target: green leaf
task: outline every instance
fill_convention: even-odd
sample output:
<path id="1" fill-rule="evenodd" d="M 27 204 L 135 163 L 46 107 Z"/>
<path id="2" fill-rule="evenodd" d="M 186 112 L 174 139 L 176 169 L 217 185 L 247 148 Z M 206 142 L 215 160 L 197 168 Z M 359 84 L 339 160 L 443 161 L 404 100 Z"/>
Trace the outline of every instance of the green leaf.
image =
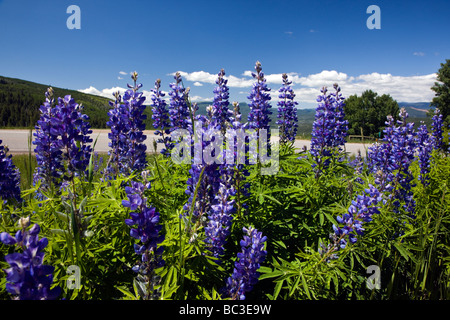
<path id="1" fill-rule="evenodd" d="M 274 300 L 276 300 L 282 288 L 284 281 L 285 280 L 282 280 L 277 282 L 274 290 L 274 294 L 273 296 Z"/>
<path id="2" fill-rule="evenodd" d="M 136 296 L 127 289 L 123 287 L 115 287 L 129 298 L 132 300 L 138 300 Z"/>

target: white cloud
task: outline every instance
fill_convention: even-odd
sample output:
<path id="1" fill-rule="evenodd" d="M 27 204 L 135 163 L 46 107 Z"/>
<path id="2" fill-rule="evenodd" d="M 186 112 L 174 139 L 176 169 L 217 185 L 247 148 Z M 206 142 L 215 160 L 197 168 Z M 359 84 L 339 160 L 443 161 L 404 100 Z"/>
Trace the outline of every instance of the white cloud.
<path id="1" fill-rule="evenodd" d="M 128 75 L 128 73 L 123 71 L 119 71 L 119 74 L 124 75 Z"/>
<path id="2" fill-rule="evenodd" d="M 180 73 L 181 77 L 189 81 L 198 82 L 203 82 L 213 84 L 215 83 L 217 76 L 218 75 L 213 74 L 203 71 L 197 71 L 190 73 L 185 72 L 181 71 L 177 71 Z M 175 75 L 175 73 L 173 73 L 169 75 Z"/>
<path id="3" fill-rule="evenodd" d="M 425 56 L 425 53 L 423 52 L 414 52 L 413 55 L 418 56 Z"/>
<path id="4" fill-rule="evenodd" d="M 118 77 L 117 76 L 118 80 L 122 80 L 123 78 L 119 76 Z"/>
<path id="5" fill-rule="evenodd" d="M 77 90 L 81 92 L 89 94 L 101 96 L 109 99 L 114 100 L 114 93 L 118 91 L 119 91 L 122 96 L 127 89 L 128 91 L 128 88 L 117 87 L 107 88 L 100 90 L 92 86 L 89 87 L 89 88 Z M 151 97 L 152 93 L 151 91 L 143 90 L 142 93 L 144 94 L 142 95 L 146 97 L 146 102 L 151 101 Z M 164 98 L 167 99 L 169 98 L 167 92 L 161 91 L 166 94 Z"/>
<path id="6" fill-rule="evenodd" d="M 193 96 L 189 95 L 189 98 L 191 102 L 198 102 L 207 101 L 211 101 L 214 99 L 212 98 L 206 98 L 196 95 Z"/>
<path id="7" fill-rule="evenodd" d="M 324 86 L 331 87 L 334 83 L 338 83 L 344 96 L 347 97 L 355 94 L 359 95 L 366 90 L 372 90 L 380 95 L 387 94 L 391 95 L 394 99 L 400 102 L 422 102 L 431 101 L 435 93 L 431 89 L 436 79 L 436 74 L 432 74 L 416 76 L 394 76 L 388 73 L 387 74 L 373 73 L 360 75 L 355 77 L 350 77 L 346 74 L 335 71 L 322 71 L 321 73 L 310 75 L 293 82 L 302 85 L 303 87 L 294 89 L 298 101 L 310 102 L 315 102 L 317 97 L 320 93 L 320 88 Z"/>
<path id="8" fill-rule="evenodd" d="M 196 81 L 196 83 L 195 81 L 193 85 L 196 86 L 202 86 L 204 85 L 200 82 Z"/>

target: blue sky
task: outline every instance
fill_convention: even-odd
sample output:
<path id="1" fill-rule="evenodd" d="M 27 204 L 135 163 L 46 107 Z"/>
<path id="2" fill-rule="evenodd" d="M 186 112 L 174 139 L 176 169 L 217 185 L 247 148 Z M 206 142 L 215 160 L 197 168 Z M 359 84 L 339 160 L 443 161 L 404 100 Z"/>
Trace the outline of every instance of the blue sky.
<path id="1" fill-rule="evenodd" d="M 112 92 L 131 81 L 129 73 L 137 70 L 147 97 L 157 78 L 161 78 L 163 90 L 168 91 L 174 72 L 181 71 L 185 86 L 190 86 L 192 99 L 199 101 L 212 99 L 215 76 L 223 67 L 229 80 L 231 101 L 245 101 L 252 84 L 251 72 L 257 59 L 261 62 L 276 106 L 276 90 L 280 87 L 282 73 L 289 73 L 300 107 L 314 106 L 314 101 L 322 86 L 339 83 L 345 96 L 371 89 L 381 94 L 388 93 L 399 101 L 416 102 L 430 100 L 434 94 L 430 89 L 441 63 L 450 58 L 450 18 L 450 1 L 441 0 L 419 1 L 337 1 L 304 1 L 300 0 L 280 1 L 228 1 L 80 1 L 44 1 L 0 0 L 0 75 L 112 97 Z M 78 5 L 81 10 L 81 30 L 69 30 L 65 24 L 69 16 L 66 12 L 69 5 Z M 368 30 L 366 22 L 371 15 L 365 12 L 369 5 L 378 5 L 381 11 L 381 29 Z"/>

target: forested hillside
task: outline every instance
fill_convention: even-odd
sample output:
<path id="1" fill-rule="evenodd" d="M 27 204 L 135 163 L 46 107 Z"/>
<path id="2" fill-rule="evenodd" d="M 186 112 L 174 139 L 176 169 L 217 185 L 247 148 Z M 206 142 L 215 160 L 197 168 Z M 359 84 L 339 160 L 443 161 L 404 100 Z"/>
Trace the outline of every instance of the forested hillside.
<path id="1" fill-rule="evenodd" d="M 39 117 L 39 107 L 45 99 L 45 93 L 48 87 L 47 85 L 40 84 L 19 79 L 16 79 L 0 76 L 0 127 L 27 127 L 34 126 Z M 53 87 L 55 96 L 60 97 L 67 95 L 71 95 L 78 103 L 83 105 L 85 113 L 89 115 L 92 127 L 97 128 L 106 128 L 108 105 L 108 99 L 101 97 L 82 93 L 75 90 L 71 90 Z"/>

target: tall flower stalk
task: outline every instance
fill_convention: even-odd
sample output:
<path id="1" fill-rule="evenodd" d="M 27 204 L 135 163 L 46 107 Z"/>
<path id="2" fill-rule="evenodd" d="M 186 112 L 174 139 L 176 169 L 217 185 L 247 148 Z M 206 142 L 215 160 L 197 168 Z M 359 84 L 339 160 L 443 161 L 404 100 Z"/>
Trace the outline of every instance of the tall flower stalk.
<path id="1" fill-rule="evenodd" d="M 416 145 L 417 145 L 416 134 L 414 131 L 414 123 L 407 123 L 408 114 L 403 107 L 399 114 L 399 119 L 396 124 L 392 116 L 387 116 L 386 126 L 384 130 L 384 143 L 375 145 L 369 148 L 368 156 L 369 160 L 369 169 L 374 173 L 383 172 L 384 178 L 382 179 L 384 186 L 382 191 L 389 192 L 390 199 L 392 199 L 393 211 L 399 214 L 401 206 L 409 216 L 413 218 L 415 210 L 415 200 L 413 199 L 412 184 L 413 177 L 409 167 L 415 157 Z"/>
<path id="2" fill-rule="evenodd" d="M 279 98 L 278 107 L 277 122 L 280 133 L 280 143 L 285 144 L 289 142 L 293 142 L 296 136 L 298 124 L 297 110 L 296 105 L 298 104 L 294 99 L 295 95 L 293 90 L 291 87 L 292 81 L 289 81 L 286 72 L 282 76 L 283 82 L 283 86 L 279 90 Z"/>
<path id="3" fill-rule="evenodd" d="M 140 241 L 134 245 L 135 253 L 141 256 L 141 261 L 131 268 L 142 276 L 147 287 L 145 299 L 155 298 L 155 277 L 154 270 L 164 265 L 164 260 L 162 259 L 163 247 L 158 245 L 164 240 L 164 235 L 160 234 L 162 227 L 159 223 L 160 216 L 154 207 L 147 206 L 147 199 L 145 196 L 145 191 L 151 188 L 150 182 L 147 181 L 147 173 L 145 170 L 142 174 L 145 183 L 131 181 L 131 186 L 124 187 L 128 200 L 121 201 L 123 206 L 130 209 L 130 219 L 126 219 L 125 222 L 128 226 L 132 227 L 130 231 L 130 236 Z"/>
<path id="4" fill-rule="evenodd" d="M 50 87 L 46 94 L 46 101 L 40 108 L 41 116 L 37 123 L 34 143 L 32 144 L 36 145 L 35 151 L 38 165 L 36 169 L 34 180 L 42 182 L 41 186 L 44 190 L 57 191 L 63 181 L 73 185 L 76 175 L 82 179 L 86 179 L 86 171 L 92 151 L 90 134 L 92 133 L 89 122 L 89 117 L 83 113 L 83 109 L 82 105 L 77 104 L 71 96 L 67 95 L 63 98 L 59 97 L 56 104 L 54 106 L 53 91 Z M 71 191 L 75 194 L 74 190 Z"/>
<path id="5" fill-rule="evenodd" d="M 331 164 L 331 158 L 342 151 L 342 147 L 345 143 L 345 138 L 347 134 L 347 121 L 344 119 L 343 104 L 344 99 L 341 94 L 339 86 L 336 83 L 334 86 L 335 92 L 330 94 L 325 86 L 321 90 L 322 94 L 317 97 L 318 106 L 316 109 L 315 119 L 313 125 L 311 144 L 310 151 L 315 161 L 314 165 L 317 175 Z"/>
<path id="6" fill-rule="evenodd" d="M 218 193 L 215 200 L 215 204 L 212 205 L 208 218 L 209 220 L 205 229 L 205 233 L 206 237 L 205 241 L 207 245 L 207 249 L 210 251 L 212 256 L 218 259 L 216 263 L 220 263 L 220 259 L 224 252 L 224 246 L 231 231 L 231 227 L 233 218 L 233 214 L 236 210 L 235 205 L 235 201 L 230 198 L 236 193 L 228 181 L 222 181 L 230 178 L 226 174 L 221 176 L 221 181 Z"/>
<path id="7" fill-rule="evenodd" d="M 152 112 L 153 125 L 156 130 L 155 134 L 161 137 L 157 141 L 157 143 L 161 143 L 165 146 L 161 151 L 162 154 L 168 157 L 173 147 L 171 140 L 170 133 L 170 124 L 169 115 L 166 102 L 164 99 L 165 94 L 161 90 L 161 80 L 157 79 L 155 82 L 155 86 L 152 90 Z"/>
<path id="8" fill-rule="evenodd" d="M 144 114 L 145 107 L 144 103 L 146 98 L 143 95 L 143 93 L 138 91 L 142 86 L 142 84 L 137 84 L 138 75 L 135 71 L 132 75 L 133 85 L 128 85 L 129 90 L 126 91 L 123 97 L 125 113 L 127 118 L 128 118 L 125 126 L 126 130 L 125 134 L 127 143 L 125 151 L 123 155 L 122 161 L 127 163 L 127 167 L 128 175 L 135 171 L 140 171 L 144 170 L 147 164 L 146 155 L 146 144 L 143 142 L 146 140 L 146 136 L 143 131 L 145 130 L 145 125 L 144 121 L 147 117 Z"/>
<path id="9" fill-rule="evenodd" d="M 429 175 L 430 170 L 431 154 L 433 150 L 433 140 L 428 133 L 427 127 L 422 120 L 420 127 L 419 126 L 416 138 L 416 142 L 418 153 L 417 157 L 419 162 L 420 170 L 420 174 L 418 180 L 425 186 L 429 184 Z"/>
<path id="10" fill-rule="evenodd" d="M 188 129 L 189 125 L 190 116 L 190 112 L 187 99 L 188 94 L 188 90 L 182 86 L 182 81 L 181 76 L 178 71 L 174 76 L 175 82 L 169 85 L 171 89 L 169 92 L 170 99 L 169 106 L 169 116 L 171 131 L 172 132 L 177 129 Z"/>
<path id="11" fill-rule="evenodd" d="M 442 148 L 443 144 L 443 116 L 441 113 L 439 108 L 435 108 L 434 114 L 432 118 L 432 129 L 433 145 L 433 149 L 438 150 Z"/>
<path id="12" fill-rule="evenodd" d="M 0 140 L 0 200 L 6 201 L 11 199 L 15 199 L 17 201 L 21 201 L 21 193 L 20 184 L 21 178 L 19 169 L 15 166 L 12 160 L 12 155 L 7 155 L 8 149 L 2 145 L 2 140 Z"/>
<path id="13" fill-rule="evenodd" d="M 61 183 L 60 179 L 62 175 L 62 169 L 64 168 L 62 159 L 61 142 L 58 138 L 59 132 L 53 129 L 53 119 L 55 115 L 53 94 L 53 90 L 50 86 L 45 93 L 45 102 L 40 107 L 40 117 L 35 128 L 36 132 L 33 134 L 35 138 L 32 143 L 37 147 L 34 150 L 36 155 L 37 165 L 34 177 L 34 183 L 41 181 L 41 187 L 45 190 L 54 190 L 58 189 Z"/>
<path id="14" fill-rule="evenodd" d="M 123 106 L 121 102 L 122 98 L 119 91 L 114 93 L 115 102 L 109 101 L 110 106 L 112 107 L 108 112 L 109 120 L 107 124 L 112 130 L 108 133 L 108 137 L 110 140 L 109 144 L 110 150 L 108 151 L 109 159 L 106 168 L 105 173 L 108 173 L 110 178 L 118 176 L 119 172 L 123 172 L 123 165 L 121 161 L 123 151 L 125 142 L 125 118 L 123 110 Z"/>
<path id="15" fill-rule="evenodd" d="M 240 242 L 241 252 L 237 254 L 238 260 L 234 263 L 235 266 L 231 276 L 226 280 L 226 286 L 223 290 L 225 296 L 235 300 L 245 300 L 246 294 L 252 290 L 254 285 L 258 282 L 259 275 L 258 270 L 265 259 L 267 252 L 264 247 L 267 237 L 262 235 L 262 232 L 258 232 L 258 230 L 252 227 L 247 228 L 243 227 L 244 237 Z"/>
<path id="16" fill-rule="evenodd" d="M 228 108 L 229 104 L 229 89 L 227 85 L 228 80 L 224 78 L 225 74 L 224 69 L 221 69 L 218 75 L 216 82 L 217 85 L 214 89 L 214 97 L 212 105 L 212 122 L 214 127 L 222 132 L 224 135 L 226 130 L 227 125 L 230 121 L 230 116 L 233 112 Z"/>
<path id="17" fill-rule="evenodd" d="M 147 147 L 145 143 L 146 137 L 144 133 L 146 115 L 144 114 L 145 108 L 144 103 L 146 99 L 139 90 L 143 84 L 137 84 L 138 74 L 134 71 L 131 77 L 133 81 L 133 85 L 127 84 L 129 89 L 125 91 L 123 98 L 117 91 L 114 95 L 116 99 L 115 102 L 110 102 L 112 109 L 108 112 L 109 120 L 106 124 L 112 129 L 109 134 L 110 144 L 109 159 L 106 171 L 113 177 L 122 174 L 128 177 L 132 172 L 144 170 L 147 164 L 146 155 Z"/>
<path id="18" fill-rule="evenodd" d="M 259 131 L 262 129 L 266 129 L 268 133 L 268 141 L 270 141 L 270 115 L 272 114 L 270 102 L 271 98 L 270 93 L 271 88 L 268 88 L 262 69 L 261 63 L 258 60 L 255 65 L 255 73 L 252 73 L 252 77 L 257 81 L 253 85 L 253 87 L 248 98 L 250 101 L 249 105 L 250 109 L 248 116 L 248 125 L 249 129 L 256 129 L 259 138 Z"/>

